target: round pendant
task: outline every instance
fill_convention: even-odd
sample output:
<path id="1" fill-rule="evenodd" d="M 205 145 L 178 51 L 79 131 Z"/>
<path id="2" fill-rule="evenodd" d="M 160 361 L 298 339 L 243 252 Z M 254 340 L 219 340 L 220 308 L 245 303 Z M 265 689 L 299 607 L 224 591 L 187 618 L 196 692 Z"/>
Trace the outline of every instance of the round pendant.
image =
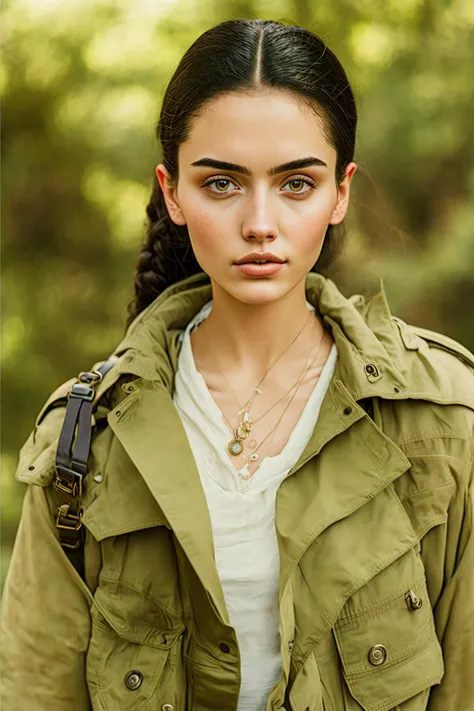
<path id="1" fill-rule="evenodd" d="M 259 455 L 256 453 L 254 453 L 250 455 L 249 460 L 251 461 L 255 461 L 257 460 Z"/>
<path id="2" fill-rule="evenodd" d="M 251 449 L 254 449 L 257 445 L 257 441 L 254 439 L 250 439 L 252 440 L 249 440 L 248 444 Z"/>
<path id="3" fill-rule="evenodd" d="M 235 456 L 239 455 L 243 450 L 243 446 L 240 440 L 236 438 L 231 441 L 228 445 L 228 449 L 231 454 Z"/>

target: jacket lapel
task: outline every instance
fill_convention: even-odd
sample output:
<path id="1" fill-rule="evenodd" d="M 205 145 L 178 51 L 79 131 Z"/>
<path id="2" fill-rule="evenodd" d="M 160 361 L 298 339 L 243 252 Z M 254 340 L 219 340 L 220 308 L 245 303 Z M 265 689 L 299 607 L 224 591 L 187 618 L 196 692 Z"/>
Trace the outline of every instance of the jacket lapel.
<path id="1" fill-rule="evenodd" d="M 167 389 L 159 384 L 143 380 L 128 410 L 125 401 L 108 414 L 108 421 L 116 437 L 139 472 L 205 588 L 208 592 L 216 609 L 224 624 L 228 624 L 229 620 L 222 589 L 215 564 L 215 556 L 210 515 L 196 463 L 180 418 Z M 147 527 L 144 519 L 150 512 L 150 505 L 142 512 L 141 528 Z"/>

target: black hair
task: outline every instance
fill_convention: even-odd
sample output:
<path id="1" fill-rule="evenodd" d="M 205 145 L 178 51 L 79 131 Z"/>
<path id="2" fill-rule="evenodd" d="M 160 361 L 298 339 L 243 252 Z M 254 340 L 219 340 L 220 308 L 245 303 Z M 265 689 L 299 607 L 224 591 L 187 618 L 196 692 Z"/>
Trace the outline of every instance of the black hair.
<path id="1" fill-rule="evenodd" d="M 162 161 L 176 185 L 178 178 L 178 147 L 188 139 L 193 120 L 200 115 L 207 103 L 221 95 L 233 92 L 274 88 L 286 91 L 309 107 L 320 118 L 326 140 L 336 149 L 336 180 L 339 185 L 345 177 L 345 168 L 354 157 L 357 116 L 354 96 L 341 63 L 318 35 L 301 27 L 260 19 L 237 19 L 225 21 L 202 33 L 183 55 L 165 91 L 156 132 L 162 147 Z M 147 236 L 140 253 L 135 278 L 135 295 L 128 308 L 129 314 L 127 325 L 167 287 L 202 270 L 194 255 L 186 225 L 176 225 L 170 218 L 160 185 L 155 173 L 151 197 L 146 209 L 148 220 Z M 318 271 L 329 266 L 340 253 L 343 240 L 334 240 L 333 225 L 328 225 L 322 250 L 317 262 Z"/>

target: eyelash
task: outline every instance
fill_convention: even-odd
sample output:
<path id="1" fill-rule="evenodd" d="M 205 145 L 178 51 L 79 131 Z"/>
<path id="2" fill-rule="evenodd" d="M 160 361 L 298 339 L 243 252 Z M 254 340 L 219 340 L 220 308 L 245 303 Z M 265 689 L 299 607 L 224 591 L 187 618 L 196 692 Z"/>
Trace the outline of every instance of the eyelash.
<path id="1" fill-rule="evenodd" d="M 307 176 L 293 176 L 285 185 L 291 182 L 296 181 L 302 181 L 309 185 L 309 189 L 302 192 L 294 192 L 288 191 L 294 195 L 306 195 L 314 190 L 317 186 L 316 182 L 312 179 Z M 216 176 L 209 179 L 203 183 L 202 187 L 207 188 L 213 183 L 220 181 L 226 181 L 224 182 L 234 183 L 231 179 L 226 176 Z M 217 192 L 210 190 L 213 195 L 225 195 L 230 194 L 231 191 L 223 192 Z"/>

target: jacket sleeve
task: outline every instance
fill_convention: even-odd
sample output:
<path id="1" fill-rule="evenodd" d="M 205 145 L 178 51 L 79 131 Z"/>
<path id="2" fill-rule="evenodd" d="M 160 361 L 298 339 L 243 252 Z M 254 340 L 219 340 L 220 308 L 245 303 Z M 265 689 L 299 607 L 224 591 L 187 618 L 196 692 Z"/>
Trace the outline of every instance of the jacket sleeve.
<path id="1" fill-rule="evenodd" d="M 16 478 L 25 481 L 26 472 L 31 471 L 36 483 L 28 483 L 18 530 L 4 586 L 1 617 L 2 645 L 1 651 L 2 671 L 0 705 L 3 711 L 89 711 L 91 707 L 86 684 L 85 663 L 91 628 L 90 608 L 92 601 L 92 593 L 73 567 L 61 546 L 54 527 L 51 480 L 54 467 L 54 454 L 65 409 L 58 406 L 44 418 L 40 426 L 36 426 L 21 451 Z"/>
<path id="2" fill-rule="evenodd" d="M 471 461 L 470 474 L 464 496 L 462 520 L 457 543 L 456 564 L 453 573 L 447 580 L 440 598 L 435 607 L 434 612 L 437 634 L 442 646 L 445 668 L 445 674 L 440 684 L 432 688 L 429 699 L 428 711 L 474 711 L 474 538 L 473 521 L 474 499 L 474 463 Z"/>

